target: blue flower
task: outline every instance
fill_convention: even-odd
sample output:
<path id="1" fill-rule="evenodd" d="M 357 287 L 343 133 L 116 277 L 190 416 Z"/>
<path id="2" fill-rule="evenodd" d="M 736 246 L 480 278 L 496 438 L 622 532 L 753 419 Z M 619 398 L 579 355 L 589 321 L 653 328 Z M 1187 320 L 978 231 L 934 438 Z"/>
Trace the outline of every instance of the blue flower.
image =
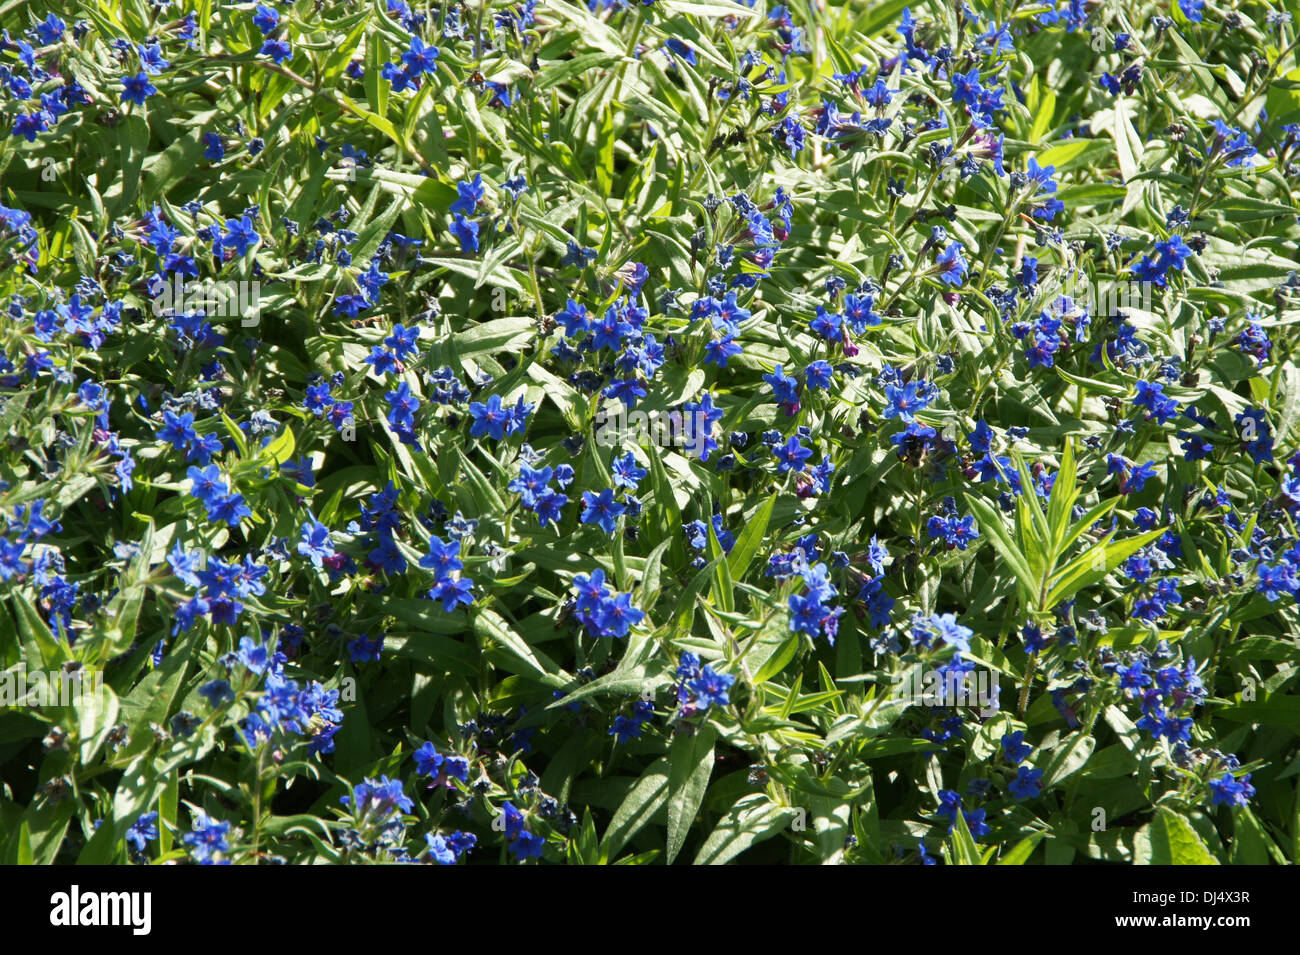
<path id="1" fill-rule="evenodd" d="M 1164 424 L 1178 415 L 1180 410 L 1178 402 L 1163 394 L 1163 383 L 1140 380 L 1136 383 L 1136 395 L 1133 400 L 1134 405 L 1147 410 L 1147 420 L 1155 419 L 1159 424 Z"/>
<path id="2" fill-rule="evenodd" d="M 260 55 L 270 57 L 277 65 L 281 65 L 293 56 L 290 41 L 268 38 L 263 43 L 259 51 Z"/>
<path id="3" fill-rule="evenodd" d="M 694 698 L 694 702 L 697 707 L 703 709 L 715 706 L 729 706 L 729 693 L 736 680 L 734 675 L 717 673 L 708 665 L 704 665 L 699 676 L 687 684 L 687 688 Z"/>
<path id="4" fill-rule="evenodd" d="M 128 830 L 125 839 L 129 847 L 134 851 L 141 854 L 146 851 L 148 842 L 158 838 L 159 834 L 156 824 L 159 814 L 156 810 L 139 816 Z"/>
<path id="5" fill-rule="evenodd" d="M 260 3 L 256 8 L 253 22 L 264 35 L 268 35 L 274 31 L 279 23 L 279 12 Z"/>
<path id="6" fill-rule="evenodd" d="M 123 88 L 120 100 L 142 106 L 148 98 L 157 94 L 158 90 L 149 80 L 147 74 L 143 71 L 133 76 L 123 77 L 121 81 Z"/>
<path id="7" fill-rule="evenodd" d="M 225 149 L 221 139 L 217 134 L 208 132 L 204 134 L 202 138 L 205 145 L 204 158 L 214 161 L 221 161 L 225 156 Z"/>
<path id="8" fill-rule="evenodd" d="M 1256 793 L 1255 787 L 1250 784 L 1251 774 L 1247 773 L 1238 779 L 1234 778 L 1231 772 L 1225 772 L 1222 777 L 1209 782 L 1212 797 L 1211 805 L 1225 805 L 1239 807 L 1245 807 L 1250 799 L 1254 797 Z"/>
<path id="9" fill-rule="evenodd" d="M 835 341 L 840 338 L 841 332 L 842 317 L 839 313 L 828 312 L 823 306 L 818 306 L 815 317 L 810 324 L 811 330 L 821 337 L 830 341 Z"/>
<path id="10" fill-rule="evenodd" d="M 1271 602 L 1275 602 L 1285 595 L 1294 595 L 1300 588 L 1300 580 L 1297 576 L 1295 568 L 1290 563 L 1283 562 L 1275 564 L 1260 563 L 1257 569 L 1258 578 L 1257 591 Z"/>
<path id="11" fill-rule="evenodd" d="M 616 716 L 608 734 L 616 737 L 616 743 L 625 744 L 631 740 L 642 736 L 642 723 L 636 719 L 621 715 Z"/>
<path id="12" fill-rule="evenodd" d="M 473 421 L 470 433 L 472 437 L 490 436 L 494 441 L 504 439 L 506 426 L 511 420 L 510 410 L 502 407 L 502 401 L 500 395 L 492 394 L 486 403 L 472 402 L 468 410 Z"/>
<path id="13" fill-rule="evenodd" d="M 36 31 L 39 42 L 43 45 L 51 45 L 59 41 L 66 29 L 66 23 L 53 13 L 49 13 L 45 20 L 36 25 Z"/>
<path id="14" fill-rule="evenodd" d="M 772 130 L 774 140 L 780 145 L 786 148 L 792 159 L 805 148 L 806 136 L 806 131 L 794 116 L 785 116 Z"/>
<path id="15" fill-rule="evenodd" d="M 533 507 L 538 519 L 540 526 L 545 527 L 552 523 L 558 523 L 563 506 L 568 503 L 569 498 L 565 494 L 553 491 L 548 491 L 538 497 Z"/>
<path id="16" fill-rule="evenodd" d="M 308 557 L 316 568 L 320 568 L 324 559 L 334 556 L 336 552 L 332 543 L 329 529 L 313 518 L 309 518 L 301 527 L 301 538 L 297 548 L 299 553 Z"/>
<path id="17" fill-rule="evenodd" d="M 971 111 L 978 107 L 979 98 L 983 90 L 980 80 L 980 73 L 978 67 L 973 67 L 967 74 L 955 73 L 952 77 L 952 99 L 955 105 L 966 105 Z"/>
<path id="18" fill-rule="evenodd" d="M 598 567 L 592 571 L 590 575 L 580 574 L 575 575 L 573 585 L 578 593 L 576 609 L 579 613 L 594 614 L 601 607 L 610 593 L 605 586 L 605 577 L 604 570 Z"/>
<path id="19" fill-rule="evenodd" d="M 1007 757 L 1014 766 L 1020 764 L 1032 754 L 1033 748 L 1023 742 L 1024 736 L 1024 730 L 1004 734 L 1001 738 L 1001 746 Z"/>
<path id="20" fill-rule="evenodd" d="M 970 652 L 969 640 L 973 635 L 973 631 L 969 628 L 958 624 L 954 614 L 949 613 L 940 615 L 932 615 L 929 620 L 930 625 L 933 629 L 936 636 L 946 644 L 955 647 L 960 651 L 966 653 Z"/>
<path id="21" fill-rule="evenodd" d="M 169 442 L 175 449 L 185 449 L 190 442 L 197 440 L 197 433 L 193 426 L 195 418 L 194 414 L 187 412 L 179 416 L 169 411 L 163 411 L 164 425 L 158 432 L 159 439 Z"/>
<path id="22" fill-rule="evenodd" d="M 823 360 L 819 360 L 811 363 L 805 368 L 804 373 L 805 382 L 810 389 L 817 390 L 825 390 L 830 388 L 834 370 L 830 363 Z"/>
<path id="23" fill-rule="evenodd" d="M 629 451 L 621 457 L 614 460 L 611 466 L 611 472 L 613 483 L 617 486 L 624 487 L 632 491 L 636 490 L 640 481 L 647 476 L 648 471 L 637 464 L 633 453 Z"/>
<path id="24" fill-rule="evenodd" d="M 472 181 L 463 180 L 457 183 L 458 199 L 451 204 L 449 211 L 467 216 L 473 215 L 479 203 L 483 200 L 485 193 L 481 174 L 477 174 Z"/>
<path id="25" fill-rule="evenodd" d="M 961 242 L 953 241 L 936 257 L 936 268 L 942 280 L 948 285 L 958 287 L 963 286 L 967 272 L 967 265 L 962 255 L 963 249 Z"/>
<path id="26" fill-rule="evenodd" d="M 531 858 L 538 858 L 542 856 L 545 845 L 545 840 L 539 836 L 525 830 L 520 832 L 516 838 L 509 843 L 509 850 L 521 861 Z"/>
<path id="27" fill-rule="evenodd" d="M 214 464 L 201 469 L 191 466 L 187 472 L 187 476 L 192 482 L 191 495 L 205 503 L 226 493 L 227 486 L 221 477 L 219 469 Z"/>
<path id="28" fill-rule="evenodd" d="M 1041 779 L 1043 775 L 1043 770 L 1020 765 L 1017 771 L 1017 777 L 1008 784 L 1008 791 L 1018 800 L 1028 799 L 1038 795 L 1042 787 Z"/>
<path id="29" fill-rule="evenodd" d="M 340 803 L 349 807 L 359 814 L 383 818 L 391 817 L 395 812 L 410 812 L 414 805 L 411 799 L 404 794 L 400 780 L 391 780 L 385 775 L 376 780 L 368 778 L 353 787 L 352 794 L 340 797 Z"/>
<path id="30" fill-rule="evenodd" d="M 635 408 L 637 399 L 646 397 L 648 392 L 644 385 L 636 379 L 616 380 L 602 392 L 605 397 L 622 401 L 625 407 L 631 410 Z"/>
<path id="31" fill-rule="evenodd" d="M 479 249 L 479 223 L 466 219 L 461 213 L 456 213 L 454 220 L 449 230 L 458 238 L 461 244 L 461 251 L 467 253 L 477 253 Z"/>
<path id="32" fill-rule="evenodd" d="M 1183 271 L 1187 260 L 1193 253 L 1179 235 L 1173 235 L 1169 239 L 1158 242 L 1154 245 L 1155 259 L 1145 255 L 1141 261 L 1132 267 L 1131 271 L 1136 280 L 1153 282 L 1156 286 L 1162 288 L 1166 287 L 1169 273 L 1173 271 Z"/>
<path id="33" fill-rule="evenodd" d="M 614 499 L 614 492 L 607 488 L 596 494 L 588 490 L 583 493 L 583 510 L 580 516 L 580 523 L 596 523 L 606 535 L 615 533 L 617 518 L 625 513 L 626 506 Z"/>
<path id="34" fill-rule="evenodd" d="M 413 754 L 417 764 L 417 772 L 433 778 L 430 788 L 443 787 L 452 788 L 454 779 L 465 783 L 468 779 L 469 763 L 466 757 L 453 754 L 446 755 L 439 753 L 432 742 L 426 742 Z"/>
<path id="35" fill-rule="evenodd" d="M 980 536 L 972 516 L 962 517 L 954 514 L 932 516 L 927 523 L 927 530 L 932 538 L 941 538 L 948 549 L 966 550 L 970 543 Z"/>
<path id="36" fill-rule="evenodd" d="M 612 592 L 605 585 L 604 571 L 597 567 L 590 575 L 576 574 L 572 584 L 577 593 L 575 604 L 575 614 L 589 632 L 596 637 L 625 637 L 632 627 L 640 623 L 645 617 L 645 613 L 631 604 L 631 595 Z"/>
<path id="37" fill-rule="evenodd" d="M 226 838 L 230 828 L 230 823 L 213 819 L 200 809 L 193 820 L 193 831 L 184 835 L 181 840 L 190 850 L 195 860 L 203 864 L 211 864 L 224 860 L 220 857 L 231 850 Z"/>
<path id="38" fill-rule="evenodd" d="M 772 387 L 778 404 L 783 408 L 788 416 L 794 416 L 800 408 L 800 402 L 798 393 L 799 383 L 796 379 L 783 373 L 783 365 L 777 364 L 772 373 L 763 376 L 763 380 Z"/>
<path id="39" fill-rule="evenodd" d="M 922 383 L 914 381 L 903 385 L 886 385 L 885 392 L 887 403 L 883 413 L 886 419 L 897 418 L 905 423 L 915 421 L 915 412 L 927 407 L 931 399 L 929 392 L 922 389 Z"/>
<path id="40" fill-rule="evenodd" d="M 164 71 L 170 67 L 170 62 L 163 58 L 161 48 L 157 42 L 146 46 L 139 46 L 138 51 L 142 68 L 147 74 L 156 75 Z"/>
<path id="41" fill-rule="evenodd" d="M 214 709 L 226 702 L 234 702 L 235 695 L 228 681 L 220 679 L 213 679 L 199 687 L 198 692 L 208 703 Z"/>
<path id="42" fill-rule="evenodd" d="M 435 74 L 437 66 L 436 61 L 440 53 L 437 47 L 426 45 L 419 36 L 411 36 L 408 50 L 401 55 L 401 59 L 405 67 L 411 76 L 416 77 L 423 73 Z"/>
<path id="43" fill-rule="evenodd" d="M 418 89 L 420 85 L 419 77 L 413 75 L 404 67 L 400 67 L 388 61 L 380 70 L 380 76 L 391 83 L 393 91 L 399 93 L 409 89 Z"/>
<path id="44" fill-rule="evenodd" d="M 669 36 L 665 42 L 664 51 L 671 61 L 673 57 L 679 57 L 692 66 L 697 65 L 698 61 L 695 51 L 686 43 L 678 37 Z"/>
<path id="45" fill-rule="evenodd" d="M 460 541 L 454 540 L 448 543 L 437 537 L 430 537 L 429 552 L 419 560 L 419 566 L 425 569 L 432 569 L 435 573 L 435 578 L 439 581 L 448 577 L 453 573 L 463 569 L 463 564 L 460 558 Z"/>
<path id="46" fill-rule="evenodd" d="M 1242 446 L 1256 464 L 1269 463 L 1273 461 L 1273 440 L 1271 428 L 1267 421 L 1266 412 L 1261 408 L 1248 407 L 1234 417 L 1242 439 Z"/>
<path id="47" fill-rule="evenodd" d="M 441 865 L 453 865 L 465 854 L 475 847 L 477 840 L 474 834 L 457 830 L 448 836 L 434 833 L 426 833 L 427 854 L 424 860 L 434 862 Z"/>
<path id="48" fill-rule="evenodd" d="M 252 515 L 252 511 L 244 502 L 243 496 L 238 493 L 224 493 L 206 500 L 208 512 L 208 519 L 215 522 L 224 522 L 233 527 L 238 526 L 241 520 Z"/>
<path id="49" fill-rule="evenodd" d="M 806 463 L 813 453 L 811 449 L 803 447 L 798 437 L 792 435 L 783 446 L 777 446 L 773 448 L 773 453 L 778 462 L 778 473 L 786 473 L 790 471 L 803 471 L 806 467 Z"/>
<path id="50" fill-rule="evenodd" d="M 978 840 L 990 834 L 992 828 L 985 823 L 987 810 L 981 808 L 973 811 L 962 811 L 973 839 Z"/>
<path id="51" fill-rule="evenodd" d="M 419 354 L 419 350 L 416 344 L 421 335 L 421 327 L 413 325 L 409 328 L 398 322 L 393 328 L 391 334 L 384 339 L 384 344 L 394 351 L 399 361 L 404 361 Z"/>
<path id="52" fill-rule="evenodd" d="M 250 216 L 244 215 L 239 220 L 231 219 L 226 220 L 226 232 L 221 238 L 221 243 L 223 247 L 234 250 L 238 256 L 244 256 L 250 247 L 260 242 L 260 237 L 256 231 Z"/>
<path id="53" fill-rule="evenodd" d="M 705 346 L 706 363 L 716 364 L 720 368 L 727 368 L 730 358 L 743 353 L 743 349 L 732 337 L 728 336 L 720 339 L 710 339 Z"/>
<path id="54" fill-rule="evenodd" d="M 631 594 L 619 593 L 611 596 L 604 601 L 593 616 L 594 622 L 599 636 L 620 638 L 627 636 L 631 628 L 643 620 L 646 613 L 631 605 Z"/>
<path id="55" fill-rule="evenodd" d="M 870 295 L 847 294 L 844 301 L 844 315 L 845 321 L 855 334 L 863 334 L 867 327 L 878 326 L 882 324 L 882 318 L 874 310 L 874 298 Z"/>

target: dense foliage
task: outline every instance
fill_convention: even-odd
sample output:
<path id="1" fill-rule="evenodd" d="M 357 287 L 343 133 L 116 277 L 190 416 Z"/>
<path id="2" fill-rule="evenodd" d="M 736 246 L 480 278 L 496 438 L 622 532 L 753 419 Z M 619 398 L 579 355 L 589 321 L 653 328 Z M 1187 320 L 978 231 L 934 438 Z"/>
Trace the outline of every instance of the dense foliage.
<path id="1" fill-rule="evenodd" d="M 1300 375 L 1296 363 L 1300 67 L 1292 14 L 1265 0 L 793 2 L 549 0 L 471 3 L 2 0 L 0 193 L 0 481 L 0 858 L 10 862 L 1048 862 L 1294 862 L 1300 852 L 1296 594 L 1300 592 Z"/>

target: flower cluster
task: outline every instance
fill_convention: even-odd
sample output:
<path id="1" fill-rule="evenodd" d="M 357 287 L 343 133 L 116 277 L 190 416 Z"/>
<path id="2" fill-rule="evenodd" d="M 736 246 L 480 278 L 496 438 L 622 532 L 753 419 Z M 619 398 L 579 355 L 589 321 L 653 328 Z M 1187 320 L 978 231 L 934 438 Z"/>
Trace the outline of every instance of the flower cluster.
<path id="1" fill-rule="evenodd" d="M 633 606 L 631 593 L 619 593 L 606 586 L 604 569 L 596 568 L 589 574 L 576 574 L 573 581 L 576 598 L 574 604 L 574 614 L 589 634 L 596 637 L 626 637 L 634 627 L 645 619 L 645 611 Z"/>
<path id="2" fill-rule="evenodd" d="M 1260 5 L 1043 2 L 1030 9 L 918 0 L 830 18 L 808 5 L 510 0 L 488 7 L 254 3 L 117 16 L 83 0 L 8 5 L 0 47 L 5 153 L 0 258 L 0 676 L 104 674 L 113 726 L 61 701 L 5 725 L 6 857 L 91 862 L 299 863 L 616 862 L 970 862 L 970 835 L 991 858 L 1173 862 L 1173 850 L 1222 861 L 1297 861 L 1283 840 L 1295 802 L 1293 668 L 1300 565 L 1300 372 L 1295 361 L 1300 300 L 1300 122 L 1293 18 Z M 853 803 L 848 839 L 823 825 L 828 794 Z M 822 821 L 804 830 L 773 823 L 805 809 Z M 181 779 L 183 798 L 134 781 Z"/>
<path id="3" fill-rule="evenodd" d="M 736 680 L 735 675 L 716 672 L 710 664 L 701 665 L 698 655 L 685 651 L 681 654 L 675 673 L 677 680 L 674 691 L 678 705 L 677 719 L 688 719 L 714 707 L 724 707 L 730 705 L 730 692 Z"/>

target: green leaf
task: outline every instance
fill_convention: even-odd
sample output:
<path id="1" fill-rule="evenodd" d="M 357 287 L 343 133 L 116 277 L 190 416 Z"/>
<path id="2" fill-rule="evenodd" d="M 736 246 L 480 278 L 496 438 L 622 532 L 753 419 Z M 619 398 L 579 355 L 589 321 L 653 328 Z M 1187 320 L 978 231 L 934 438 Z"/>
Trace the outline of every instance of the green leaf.
<path id="1" fill-rule="evenodd" d="M 1178 51 L 1181 64 L 1190 71 L 1202 91 L 1219 109 L 1223 115 L 1231 114 L 1232 108 L 1225 94 L 1204 62 L 1176 30 L 1170 30 L 1166 33 Z"/>
<path id="2" fill-rule="evenodd" d="M 159 820 L 158 824 L 160 851 L 164 856 L 171 850 L 173 838 L 172 831 L 177 825 L 177 816 L 179 804 L 179 776 L 174 774 L 168 778 L 159 799 Z"/>
<path id="3" fill-rule="evenodd" d="M 16 864 L 27 866 L 34 864 L 34 855 L 31 842 L 31 838 L 28 821 L 24 819 L 20 825 L 17 837 Z"/>
<path id="4" fill-rule="evenodd" d="M 717 733 L 708 725 L 693 735 L 680 734 L 673 739 L 669 755 L 668 835 L 665 862 L 671 864 L 683 847 L 688 833 L 705 795 L 715 760 L 714 743 Z"/>
<path id="5" fill-rule="evenodd" d="M 709 550 L 714 573 L 711 589 L 711 597 L 713 604 L 725 613 L 731 613 L 735 611 L 734 598 L 734 585 L 730 571 L 730 563 L 724 554 L 717 538 L 716 530 L 711 519 L 704 521 L 708 535 Z"/>
<path id="6" fill-rule="evenodd" d="M 1230 863 L 1236 865 L 1267 865 L 1271 863 L 1285 864 L 1285 857 L 1259 820 L 1249 807 L 1238 807 L 1233 812 L 1233 838 L 1230 844 Z"/>
<path id="7" fill-rule="evenodd" d="M 1127 98 L 1120 96 L 1115 101 L 1113 124 L 1111 130 L 1116 146 L 1117 159 L 1123 179 L 1127 183 L 1138 174 L 1144 150 L 1143 142 L 1131 122 Z"/>
<path id="8" fill-rule="evenodd" d="M 1165 533 L 1164 527 L 1113 542 L 1110 534 L 1100 542 L 1088 548 L 1049 581 L 1050 590 L 1043 609 L 1050 609 L 1100 581 L 1133 554 Z"/>
<path id="9" fill-rule="evenodd" d="M 741 581 L 759 550 L 767 530 L 776 501 L 776 495 L 770 495 L 746 523 L 736 539 L 728 558 L 730 578 L 735 581 Z"/>
<path id="10" fill-rule="evenodd" d="M 667 759 L 659 759 L 650 765 L 620 804 L 602 838 L 602 851 L 610 858 L 615 857 L 632 837 L 653 820 L 667 802 L 669 794 L 669 765 Z"/>
<path id="11" fill-rule="evenodd" d="M 1243 197 L 1230 197 L 1225 199 L 1216 200 L 1206 212 L 1236 222 L 1244 222 L 1271 219 L 1284 216 L 1293 218 L 1298 211 L 1294 206 L 1281 204 L 1260 199 Z"/>
<path id="12" fill-rule="evenodd" d="M 1060 468 L 1057 473 L 1049 500 L 1047 518 L 1052 537 L 1053 545 L 1049 563 L 1053 565 L 1067 543 L 1066 538 L 1073 506 L 1078 494 L 1078 477 L 1074 451 L 1073 440 L 1067 436 L 1061 458 Z"/>
<path id="13" fill-rule="evenodd" d="M 530 646 L 499 614 L 489 609 L 482 609 L 473 615 L 472 628 L 481 640 L 498 647 L 521 665 L 523 669 L 511 671 L 528 674 L 546 685 L 558 688 L 565 686 L 572 679 L 546 654 Z"/>
<path id="14" fill-rule="evenodd" d="M 46 669 L 52 670 L 56 669 L 69 659 L 65 643 L 54 636 L 46 622 L 24 593 L 15 590 L 13 596 L 19 633 L 24 646 L 25 656 L 28 661 L 37 662 Z"/>
<path id="15" fill-rule="evenodd" d="M 1096 743 L 1095 739 L 1091 734 L 1081 732 L 1076 734 L 1057 746 L 1043 768 L 1042 782 L 1044 790 L 1050 789 L 1072 775 L 1083 769 L 1093 753 Z"/>
<path id="16" fill-rule="evenodd" d="M 1216 706 L 1213 710 L 1215 717 L 1235 722 L 1286 727 L 1300 732 L 1300 696 L 1279 694 L 1268 695 L 1261 699 L 1224 706 Z"/>
<path id="17" fill-rule="evenodd" d="M 751 793 L 740 798 L 722 818 L 707 839 L 694 859 L 694 865 L 722 865 L 752 846 L 768 839 L 785 829 L 796 813 L 792 808 L 779 806 L 763 793 Z"/>
<path id="18" fill-rule="evenodd" d="M 1219 863 L 1192 827 L 1181 815 L 1166 807 L 1159 807 L 1153 820 L 1141 829 L 1134 837 L 1134 863 L 1140 865 L 1218 865 Z"/>
<path id="19" fill-rule="evenodd" d="M 947 848 L 950 860 L 954 865 L 981 865 L 983 862 L 979 848 L 973 838 L 966 820 L 964 812 L 958 811 L 955 815 L 954 823 Z"/>
<path id="20" fill-rule="evenodd" d="M 981 536 L 989 541 L 1012 572 L 1017 583 L 1022 605 L 1026 607 L 1035 607 L 1035 595 L 1038 582 L 1025 557 L 1006 532 L 1002 516 L 980 498 L 963 494 L 963 498 L 969 510 L 974 513 Z"/>
<path id="21" fill-rule="evenodd" d="M 1052 127 L 1056 104 L 1056 94 L 1049 86 L 1042 101 L 1038 106 L 1029 135 L 1030 142 L 1038 143 Z M 1047 157 L 1055 150 L 1048 150 L 1044 155 L 1039 157 L 1039 162 L 1041 166 L 1053 165 L 1052 161 Z"/>
<path id="22" fill-rule="evenodd" d="M 1023 839 L 1001 857 L 998 860 L 997 865 L 1023 865 L 1027 863 L 1039 843 L 1046 836 L 1046 832 L 1036 831 Z"/>

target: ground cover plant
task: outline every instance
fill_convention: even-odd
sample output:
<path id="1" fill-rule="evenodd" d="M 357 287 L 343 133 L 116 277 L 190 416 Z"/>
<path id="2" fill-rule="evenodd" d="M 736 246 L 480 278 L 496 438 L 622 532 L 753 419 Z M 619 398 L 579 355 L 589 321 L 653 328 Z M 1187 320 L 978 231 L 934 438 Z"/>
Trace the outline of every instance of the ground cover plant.
<path id="1" fill-rule="evenodd" d="M 0 263 L 0 666 L 0 859 L 10 863 L 1294 863 L 1300 851 L 1296 593 L 1300 593 L 1300 373 L 1297 369 L 1300 58 L 1291 11 L 1262 1 L 749 3 L 724 0 L 292 3 L 0 1 Z"/>

